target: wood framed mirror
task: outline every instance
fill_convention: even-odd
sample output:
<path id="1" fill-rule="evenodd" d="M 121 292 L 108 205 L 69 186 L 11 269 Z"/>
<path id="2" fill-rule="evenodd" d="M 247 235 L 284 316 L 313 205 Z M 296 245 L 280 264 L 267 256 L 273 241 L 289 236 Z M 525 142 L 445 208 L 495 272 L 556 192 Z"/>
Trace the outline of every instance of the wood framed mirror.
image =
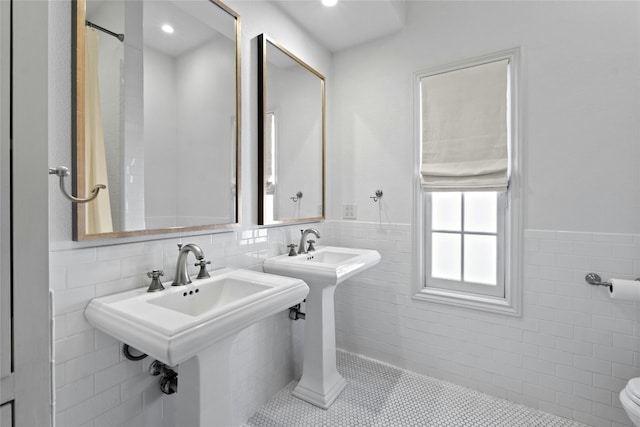
<path id="1" fill-rule="evenodd" d="M 315 222 L 325 219 L 325 198 L 325 80 L 324 76 L 279 44 L 262 34 L 258 38 L 258 225 L 268 225 Z"/>
<path id="2" fill-rule="evenodd" d="M 114 1 L 76 0 L 73 4 L 74 99 L 73 188 L 78 197 L 87 198 L 92 187 L 100 183 L 107 186 L 94 201 L 74 205 L 74 240 L 84 240 L 231 228 L 239 222 L 240 60 L 240 24 L 238 15 L 219 0 Z"/>

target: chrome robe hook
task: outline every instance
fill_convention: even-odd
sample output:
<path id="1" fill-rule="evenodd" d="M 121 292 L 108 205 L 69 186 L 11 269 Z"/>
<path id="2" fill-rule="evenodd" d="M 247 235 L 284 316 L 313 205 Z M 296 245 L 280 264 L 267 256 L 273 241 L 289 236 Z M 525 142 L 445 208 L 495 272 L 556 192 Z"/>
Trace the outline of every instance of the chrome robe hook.
<path id="1" fill-rule="evenodd" d="M 68 168 L 64 166 L 59 166 L 55 168 L 49 168 L 49 175 L 57 175 L 59 178 L 59 187 L 64 196 L 70 200 L 75 203 L 86 203 L 95 199 L 99 195 L 99 190 L 107 188 L 106 185 L 100 184 L 94 186 L 91 190 L 91 196 L 85 199 L 82 199 L 75 197 L 68 193 L 64 187 L 64 178 L 70 175 L 70 173 Z"/>

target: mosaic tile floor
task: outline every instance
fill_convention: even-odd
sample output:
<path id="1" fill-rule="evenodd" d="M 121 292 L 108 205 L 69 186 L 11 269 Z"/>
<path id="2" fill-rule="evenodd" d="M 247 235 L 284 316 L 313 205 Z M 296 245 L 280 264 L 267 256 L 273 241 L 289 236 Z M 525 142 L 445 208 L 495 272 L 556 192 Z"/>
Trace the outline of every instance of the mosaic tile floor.
<path id="1" fill-rule="evenodd" d="M 586 427 L 579 423 L 491 396 L 460 386 L 417 374 L 353 354 L 339 351 L 337 359 L 338 370 L 348 381 L 347 387 L 328 410 L 323 410 L 292 396 L 291 392 L 298 382 L 294 380 L 278 393 L 248 420 L 247 427 L 293 427 L 316 426 L 339 427 L 366 426 L 385 427 L 396 426 L 473 427 Z"/>

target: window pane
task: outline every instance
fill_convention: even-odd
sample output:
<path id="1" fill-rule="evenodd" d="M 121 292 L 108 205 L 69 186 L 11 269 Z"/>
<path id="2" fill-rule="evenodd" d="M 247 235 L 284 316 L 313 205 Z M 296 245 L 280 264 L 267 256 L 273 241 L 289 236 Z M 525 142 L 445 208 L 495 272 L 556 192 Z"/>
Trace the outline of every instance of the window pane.
<path id="1" fill-rule="evenodd" d="M 496 252 L 497 246 L 497 236 L 473 235 L 464 235 L 464 281 L 492 285 L 497 285 L 497 276 L 496 272 L 497 266 Z"/>
<path id="2" fill-rule="evenodd" d="M 431 252 L 432 262 L 431 273 L 432 277 L 437 278 L 461 281 L 461 235 L 448 233 L 432 233 L 432 245 Z"/>
<path id="3" fill-rule="evenodd" d="M 461 192 L 434 192 L 432 195 L 432 230 L 461 231 Z"/>
<path id="4" fill-rule="evenodd" d="M 464 192 L 464 227 L 465 231 L 479 232 L 496 233 L 497 229 L 497 192 Z"/>

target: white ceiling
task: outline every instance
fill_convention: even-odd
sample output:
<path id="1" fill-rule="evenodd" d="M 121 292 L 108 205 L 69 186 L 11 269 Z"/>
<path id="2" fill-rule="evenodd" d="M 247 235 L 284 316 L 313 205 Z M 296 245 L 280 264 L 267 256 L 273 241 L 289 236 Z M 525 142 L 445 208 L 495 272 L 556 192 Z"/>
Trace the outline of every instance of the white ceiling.
<path id="1" fill-rule="evenodd" d="M 180 8 L 178 4 L 168 1 L 156 2 L 144 2 L 143 25 L 143 35 L 144 45 L 153 48 L 170 56 L 177 57 L 182 53 L 195 47 L 216 36 L 216 32 L 189 13 Z M 176 31 L 172 34 L 166 34 L 160 29 L 165 23 L 171 25 Z"/>
<path id="2" fill-rule="evenodd" d="M 388 35 L 400 30 L 405 25 L 405 0 L 338 0 L 338 4 L 332 7 L 326 7 L 322 5 L 320 0 L 272 0 L 272 2 L 294 21 L 303 28 L 316 40 L 333 53 L 354 46 Z"/>
<path id="3" fill-rule="evenodd" d="M 144 45 L 152 48 L 170 56 L 176 57 L 202 44 L 222 35 L 233 41 L 235 37 L 235 19 L 222 9 L 207 1 L 195 0 L 165 0 L 161 1 L 144 1 L 143 6 L 143 35 Z M 120 1 L 94 0 L 86 0 L 86 19 L 104 28 L 117 33 L 125 33 L 125 12 L 124 3 Z M 170 24 L 176 31 L 172 34 L 165 34 L 161 28 L 165 24 Z"/>
<path id="4" fill-rule="evenodd" d="M 338 0 L 337 6 L 329 7 L 323 6 L 320 0 L 271 0 L 275 5 L 309 34 L 313 38 L 332 52 L 343 50 L 393 33 L 402 29 L 405 23 L 405 0 Z M 232 22 L 221 26 L 219 22 L 221 13 L 208 2 L 179 0 L 145 2 L 144 23 L 144 35 L 145 43 L 155 43 L 154 47 L 160 50 L 178 54 L 211 37 L 213 32 L 211 28 L 230 28 L 228 35 L 224 29 L 223 34 L 232 37 L 233 20 L 225 20 Z M 104 4 L 115 3 L 102 0 L 88 0 L 87 5 L 88 9 L 97 10 Z M 165 23 L 170 23 L 177 31 L 169 37 L 158 29 Z M 196 11 L 197 6 L 204 9 Z M 108 25 L 95 22 L 99 25 Z"/>
<path id="5" fill-rule="evenodd" d="M 151 47 L 167 55 L 176 57 L 204 43 L 223 35 L 232 40 L 234 36 L 234 19 L 227 13 L 209 2 L 197 1 L 184 1 L 167 0 L 163 1 L 144 1 L 143 26 L 143 37 L 145 46 Z M 161 29 L 163 24 L 170 24 L 176 31 L 172 34 L 166 34 Z"/>

